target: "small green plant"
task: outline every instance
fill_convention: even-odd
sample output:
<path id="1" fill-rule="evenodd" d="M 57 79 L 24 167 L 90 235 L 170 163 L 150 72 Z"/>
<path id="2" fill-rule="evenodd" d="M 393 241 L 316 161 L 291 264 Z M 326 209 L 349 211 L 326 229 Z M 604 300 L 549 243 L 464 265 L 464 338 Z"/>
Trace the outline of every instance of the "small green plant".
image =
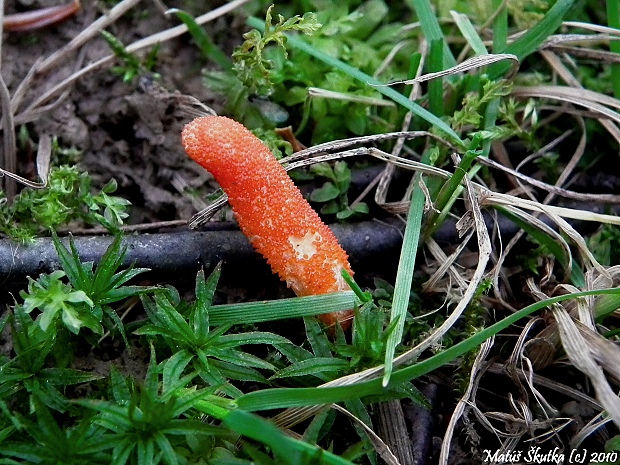
<path id="1" fill-rule="evenodd" d="M 128 51 L 120 40 L 112 34 L 106 31 L 101 31 L 102 35 L 115 55 L 121 60 L 123 64 L 112 68 L 112 73 L 122 76 L 123 82 L 131 82 L 137 77 L 148 72 L 152 72 L 157 64 L 157 58 L 159 51 L 159 44 L 153 47 L 142 61 L 134 54 Z"/>
<path id="2" fill-rule="evenodd" d="M 78 220 L 91 225 L 102 225 L 115 232 L 128 215 L 126 210 L 130 202 L 122 198 L 110 195 L 117 190 L 117 184 L 113 179 L 96 194 L 91 193 L 91 177 L 86 173 L 80 172 L 74 167 L 64 165 L 50 170 L 48 185 L 45 189 L 24 188 L 10 205 L 5 201 L 0 203 L 0 232 L 20 242 L 30 242 L 36 234 L 55 230 L 61 226 Z"/>
<path id="3" fill-rule="evenodd" d="M 62 412 L 70 408 L 69 402 L 57 388 L 97 380 L 99 376 L 70 368 L 50 367 L 46 366 L 50 359 L 56 358 L 63 349 L 56 346 L 56 338 L 54 333 L 44 331 L 38 321 L 33 320 L 21 305 L 16 305 L 10 318 L 11 332 L 15 357 L 0 357 L 0 400 L 21 398 L 27 404 L 32 401 L 32 396 L 36 395 L 39 400 L 52 409 Z M 24 399 L 23 392 L 29 395 Z"/>
<path id="4" fill-rule="evenodd" d="M 360 202 L 353 206 L 349 205 L 348 192 L 351 181 L 351 171 L 346 162 L 342 161 L 336 161 L 333 166 L 327 163 L 319 163 L 311 166 L 310 171 L 318 177 L 326 178 L 327 180 L 321 187 L 314 189 L 310 195 L 310 201 L 324 204 L 321 208 L 321 213 L 326 214 L 335 214 L 339 220 L 343 220 L 353 217 L 361 216 L 369 212 L 368 204 Z"/>
<path id="5" fill-rule="evenodd" d="M 51 326 L 56 324 L 59 316 L 64 326 L 73 333 L 77 335 L 83 326 L 98 334 L 102 334 L 104 325 L 109 329 L 117 328 L 126 340 L 122 323 L 110 304 L 157 289 L 140 286 L 123 286 L 126 282 L 149 269 L 130 267 L 122 271 L 118 271 L 125 257 L 126 249 L 121 246 L 121 236 L 117 236 L 106 251 L 98 265 L 94 267 L 92 262 L 82 263 L 72 240 L 69 241 L 70 250 L 66 248 L 54 233 L 53 240 L 63 270 L 58 270 L 48 275 L 43 273 L 37 280 L 29 278 L 28 292 L 21 291 L 20 295 L 24 300 L 23 309 L 27 314 L 37 309 L 41 312 L 37 320 L 42 330 L 47 331 Z M 62 281 L 66 277 L 69 283 Z"/>
<path id="6" fill-rule="evenodd" d="M 281 138 L 274 130 L 257 128 L 252 131 L 272 152 L 277 159 L 287 156 L 292 155 L 293 149 L 290 143 Z"/>
<path id="7" fill-rule="evenodd" d="M 4 412 L 30 441 L 7 441 L 0 446 L 3 455 L 24 460 L 30 463 L 41 463 L 75 465 L 100 464 L 110 463 L 110 456 L 103 451 L 109 448 L 107 442 L 108 436 L 102 433 L 102 428 L 92 425 L 90 415 L 85 416 L 73 426 L 67 428 L 58 423 L 46 405 L 37 396 L 33 396 L 32 402 L 36 417 L 36 422 L 19 413 L 11 414 L 8 410 Z M 11 461 L 6 463 L 19 463 Z"/>
<path id="8" fill-rule="evenodd" d="M 391 110 L 379 111 L 372 106 L 382 102 L 380 93 L 349 75 L 333 69 L 299 50 L 289 48 L 286 33 L 303 32 L 312 46 L 330 55 L 352 60 L 352 64 L 373 73 L 394 46 L 399 33 L 399 25 L 388 25 L 383 29 L 380 24 L 387 14 L 387 7 L 382 0 L 370 0 L 350 13 L 346 5 L 331 3 L 316 14 L 310 13 L 286 19 L 279 15 L 277 23 L 273 24 L 271 7 L 266 14 L 265 29 L 262 33 L 255 29 L 244 35 L 246 41 L 233 53 L 233 71 L 209 72 L 205 73 L 207 85 L 227 98 L 225 111 L 250 128 L 261 127 L 269 128 L 287 121 L 278 119 L 286 113 L 298 116 L 291 119 L 297 133 L 307 135 L 316 143 L 346 137 L 352 133 L 359 135 L 390 130 L 397 113 Z M 408 63 L 402 60 L 402 53 L 393 58 L 395 66 L 390 68 L 391 77 L 406 77 Z M 309 87 L 325 90 L 339 98 L 310 96 Z M 283 109 L 276 114 L 271 110 L 275 104 Z M 253 95 L 261 98 L 253 100 Z"/>
<path id="9" fill-rule="evenodd" d="M 77 334 L 83 325 L 98 333 L 100 325 L 99 320 L 91 312 L 94 305 L 91 299 L 82 291 L 73 290 L 72 286 L 64 283 L 61 279 L 66 276 L 63 271 L 58 270 L 50 274 L 42 274 L 36 281 L 30 277 L 27 293 L 22 291 L 20 295 L 24 300 L 23 308 L 25 312 L 30 313 L 36 309 L 40 310 L 41 314 L 38 320 L 40 326 L 43 331 L 47 331 L 50 325 L 56 322 L 56 317 L 60 314 L 63 324 L 72 332 Z"/>
<path id="10" fill-rule="evenodd" d="M 484 110 L 489 103 L 495 99 L 509 95 L 512 88 L 511 82 L 504 80 L 500 80 L 496 81 L 486 80 L 482 86 L 481 92 L 469 92 L 464 96 L 462 106 L 459 110 L 455 111 L 450 120 L 452 127 L 458 132 L 462 131 L 466 128 L 471 131 L 480 129 L 480 126 L 483 119 Z"/>
<path id="11" fill-rule="evenodd" d="M 197 403 L 213 393 L 213 388 L 191 389 L 186 387 L 198 373 L 194 372 L 183 376 L 184 369 L 191 360 L 179 353 L 163 362 L 159 368 L 155 361 L 155 351 L 151 347 L 151 359 L 143 385 L 137 385 L 126 380 L 115 369 L 111 373 L 113 399 L 109 401 L 97 400 L 85 400 L 78 403 L 83 406 L 98 412 L 91 420 L 93 424 L 105 429 L 109 433 L 104 436 L 107 449 L 112 449 L 112 464 L 136 463 L 138 465 L 148 465 L 162 461 L 171 465 L 182 463 L 186 454 L 178 445 L 205 442 L 211 446 L 213 436 L 232 436 L 226 429 L 202 422 L 196 410 L 192 411 Z"/>
<path id="12" fill-rule="evenodd" d="M 310 35 L 321 27 L 314 13 L 305 13 L 303 17 L 297 16 L 287 19 L 279 14 L 277 23 L 272 24 L 272 14 L 273 4 L 266 11 L 265 29 L 262 34 L 256 30 L 252 30 L 244 35 L 245 42 L 233 52 L 232 56 L 234 63 L 233 68 L 240 80 L 250 93 L 263 97 L 271 96 L 275 89 L 271 77 L 275 64 L 264 56 L 265 48 L 272 43 L 278 44 L 285 60 L 288 56 L 286 49 L 286 32 L 297 31 Z"/>
<path id="13" fill-rule="evenodd" d="M 137 330 L 135 334 L 162 338 L 176 355 L 186 357 L 205 382 L 234 397 L 240 395 L 240 391 L 227 381 L 230 379 L 265 383 L 266 379 L 258 370 L 274 371 L 275 367 L 270 363 L 240 349 L 241 346 L 251 344 L 268 344 L 275 345 L 290 342 L 285 338 L 271 333 L 261 332 L 238 333 L 233 335 L 224 334 L 229 330 L 231 325 L 220 326 L 212 329 L 209 322 L 209 312 L 220 273 L 219 265 L 206 281 L 202 271 L 198 273 L 196 280 L 196 301 L 189 308 L 181 302 L 177 293 L 170 290 L 166 292 L 158 292 L 153 297 L 143 296 L 142 301 L 150 320 L 148 324 Z M 188 311 L 187 319 L 180 313 L 179 309 Z"/>

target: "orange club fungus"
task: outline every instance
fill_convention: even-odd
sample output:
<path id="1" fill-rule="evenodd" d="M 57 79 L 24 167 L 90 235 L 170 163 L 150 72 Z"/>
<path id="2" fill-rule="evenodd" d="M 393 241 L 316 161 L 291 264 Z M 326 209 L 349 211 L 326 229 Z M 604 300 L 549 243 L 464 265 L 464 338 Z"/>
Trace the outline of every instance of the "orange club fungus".
<path id="1" fill-rule="evenodd" d="M 256 250 L 266 258 L 272 269 L 299 296 L 317 295 L 349 289 L 341 274 L 342 268 L 353 275 L 346 253 L 340 246 L 331 230 L 323 223 L 267 147 L 259 139 L 240 123 L 226 117 L 206 116 L 195 119 L 185 126 L 182 135 L 182 143 L 188 155 L 211 173 L 226 193 L 240 227 Z M 344 328 L 349 325 L 351 311 L 319 315 L 322 322 L 331 325 L 339 322 Z"/>

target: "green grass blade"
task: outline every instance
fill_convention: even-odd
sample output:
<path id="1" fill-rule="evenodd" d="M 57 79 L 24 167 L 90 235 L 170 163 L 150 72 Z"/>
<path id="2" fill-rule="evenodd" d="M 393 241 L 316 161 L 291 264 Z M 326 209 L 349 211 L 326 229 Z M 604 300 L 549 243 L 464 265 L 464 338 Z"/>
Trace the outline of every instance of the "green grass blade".
<path id="1" fill-rule="evenodd" d="M 613 28 L 620 29 L 620 0 L 607 0 L 607 18 L 608 26 Z M 615 97 L 620 98 L 620 63 L 611 63 L 611 80 L 613 87 Z M 620 42 L 613 40 L 609 44 L 610 51 L 620 55 Z"/>
<path id="2" fill-rule="evenodd" d="M 254 323 L 322 314 L 353 309 L 356 305 L 355 294 L 350 290 L 341 292 L 321 295 L 300 297 L 271 301 L 251 302 L 239 304 L 231 304 L 212 306 L 209 311 L 210 323 L 213 327 L 227 324 L 246 323 Z"/>
<path id="3" fill-rule="evenodd" d="M 253 414 L 240 410 L 231 411 L 222 421 L 229 428 L 237 433 L 268 445 L 283 463 L 294 465 L 305 463 L 304 459 L 311 457 L 319 459 L 311 463 L 321 463 L 333 465 L 353 465 L 352 463 L 318 447 L 292 438 L 281 431 L 272 423 Z"/>
<path id="4" fill-rule="evenodd" d="M 203 55 L 205 57 L 216 63 L 225 70 L 232 70 L 232 63 L 230 59 L 213 41 L 206 33 L 203 27 L 196 22 L 194 17 L 188 13 L 182 10 L 174 8 L 167 11 L 176 15 L 187 27 L 190 34 Z"/>
<path id="5" fill-rule="evenodd" d="M 493 53 L 503 53 L 507 46 L 508 28 L 508 12 L 503 0 L 492 0 L 492 11 L 497 11 L 501 9 L 497 14 L 497 15 L 493 22 Z"/>
<path id="6" fill-rule="evenodd" d="M 318 357 L 304 360 L 289 366 L 275 373 L 270 379 L 312 375 L 319 375 L 326 372 L 335 372 L 349 369 L 349 362 L 346 360 L 327 357 Z"/>
<path id="7" fill-rule="evenodd" d="M 385 367 L 383 379 L 383 384 L 387 385 L 390 379 L 396 346 L 401 342 L 403 330 L 408 308 L 416 256 L 418 248 L 425 201 L 425 195 L 419 184 L 422 179 L 418 172 L 414 179 L 415 184 L 409 210 L 398 267 L 390 317 L 390 322 L 397 321 L 395 328 L 390 334 L 386 343 L 385 362 Z"/>
<path id="8" fill-rule="evenodd" d="M 478 150 L 481 139 L 480 134 L 476 133 L 470 143 L 469 147 L 459 165 L 452 176 L 445 181 L 438 194 L 434 204 L 436 210 L 432 211 L 429 215 L 426 228 L 425 236 L 430 236 L 441 224 L 451 209 L 454 202 L 461 192 L 463 178 L 467 175 L 471 177 L 469 171 L 473 162 L 482 152 Z"/>
<path id="9" fill-rule="evenodd" d="M 440 117 L 444 116 L 444 103 L 443 78 L 439 77 L 428 81 L 428 98 L 430 110 L 435 116 Z M 437 39 L 430 42 L 430 52 L 428 60 L 428 69 L 429 73 L 435 73 L 443 70 L 443 65 L 442 61 L 443 53 L 442 44 L 441 40 Z"/>
<path id="10" fill-rule="evenodd" d="M 458 28 L 465 39 L 476 55 L 484 55 L 488 54 L 486 47 L 475 29 L 468 16 L 464 14 L 451 11 L 451 14 Z"/>
<path id="11" fill-rule="evenodd" d="M 246 394 L 240 397 L 236 401 L 239 408 L 249 411 L 267 410 L 291 407 L 299 407 L 340 402 L 351 399 L 355 399 L 371 395 L 379 395 L 383 393 L 382 379 L 373 379 L 352 385 L 344 386 L 316 388 L 297 388 L 267 389 Z M 532 304 L 512 314 L 461 342 L 423 361 L 408 367 L 393 372 L 390 384 L 395 386 L 422 376 L 452 361 L 466 353 L 477 348 L 488 338 L 506 329 L 521 319 L 536 311 L 553 304 L 579 297 L 598 295 L 613 295 L 620 296 L 620 288 L 585 291 L 559 296 Z"/>
<path id="12" fill-rule="evenodd" d="M 399 104 L 430 124 L 436 127 L 454 139 L 458 144 L 462 145 L 462 141 L 458 135 L 454 132 L 450 126 L 427 110 L 413 102 L 403 95 L 390 87 L 385 86 L 382 82 L 345 63 L 318 50 L 295 36 L 287 35 L 288 44 L 292 47 L 302 51 L 360 81 L 374 86 L 377 91 Z M 264 31 L 264 21 L 254 17 L 250 17 L 247 21 L 248 26 Z"/>
<path id="13" fill-rule="evenodd" d="M 415 11 L 424 35 L 429 43 L 437 40 L 442 43 L 442 60 L 444 69 L 452 67 L 456 65 L 456 60 L 450 49 L 444 36 L 434 12 L 433 7 L 430 0 L 407 0 L 406 3 L 408 7 Z"/>
<path id="14" fill-rule="evenodd" d="M 575 0 L 558 0 L 548 11 L 542 19 L 522 36 L 518 39 L 506 47 L 503 53 L 510 53 L 516 55 L 520 61 L 538 49 L 543 42 L 560 27 L 564 16 L 573 4 Z M 489 76 L 493 79 L 498 77 L 509 69 L 510 65 L 505 63 L 498 63 L 491 66 L 489 70 Z"/>

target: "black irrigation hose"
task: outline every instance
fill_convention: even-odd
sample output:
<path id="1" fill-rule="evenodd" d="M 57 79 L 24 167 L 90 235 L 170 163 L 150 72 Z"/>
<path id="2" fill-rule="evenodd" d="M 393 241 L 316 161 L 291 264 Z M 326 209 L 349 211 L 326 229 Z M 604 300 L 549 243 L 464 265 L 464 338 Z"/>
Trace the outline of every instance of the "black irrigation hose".
<path id="1" fill-rule="evenodd" d="M 128 235 L 122 241 L 127 247 L 126 264 L 134 263 L 138 267 L 149 268 L 158 274 L 171 278 L 194 274 L 202 266 L 208 272 L 220 261 L 224 262 L 227 273 L 234 271 L 268 271 L 267 265 L 252 248 L 247 239 L 239 230 L 217 230 L 213 231 L 183 231 L 167 233 Z M 349 256 L 354 270 L 392 264 L 398 257 L 402 240 L 403 221 L 396 218 L 347 224 L 335 224 L 330 227 Z M 46 273 L 61 268 L 51 238 L 39 238 L 31 245 L 20 245 L 8 240 L 0 240 L 0 283 L 23 281 L 26 276 L 36 277 L 41 273 Z M 111 236 L 85 236 L 73 238 L 82 261 L 98 261 L 112 241 Z M 448 218 L 433 236 L 439 243 L 453 243 L 458 240 L 454 220 Z M 498 219 L 503 238 L 509 238 L 518 231 L 517 226 L 500 215 Z M 484 214 L 488 227 L 497 228 L 490 215 Z M 597 212 L 597 206 L 591 204 L 590 209 Z M 582 221 L 576 228 L 583 229 Z M 62 241 L 68 246 L 68 238 Z"/>
<path id="2" fill-rule="evenodd" d="M 123 244 L 127 246 L 126 264 L 134 263 L 138 267 L 145 267 L 162 274 L 173 277 L 177 275 L 194 274 L 201 266 L 210 271 L 218 262 L 223 261 L 227 269 L 245 270 L 258 267 L 266 267 L 254 251 L 247 239 L 239 230 L 232 231 L 186 231 L 167 233 L 128 235 L 123 240 Z M 342 245 L 351 257 L 352 266 L 363 260 L 385 258 L 389 254 L 398 252 L 402 237 L 402 222 L 393 219 L 388 221 L 369 221 L 352 224 L 336 225 L 330 226 Z M 2 282 L 23 280 L 27 276 L 33 277 L 61 268 L 51 238 L 39 238 L 31 245 L 20 245 L 7 240 L 0 240 L 0 278 Z M 82 261 L 98 261 L 113 240 L 110 236 L 73 237 L 76 248 Z M 68 239 L 63 237 L 62 242 L 68 246 Z"/>

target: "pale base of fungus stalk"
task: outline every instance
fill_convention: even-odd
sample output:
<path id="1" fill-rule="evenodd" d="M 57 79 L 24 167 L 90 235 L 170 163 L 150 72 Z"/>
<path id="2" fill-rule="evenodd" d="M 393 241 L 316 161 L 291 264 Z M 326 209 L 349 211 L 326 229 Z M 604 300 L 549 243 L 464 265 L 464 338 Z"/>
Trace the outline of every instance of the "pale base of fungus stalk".
<path id="1" fill-rule="evenodd" d="M 182 134 L 182 144 L 190 157 L 211 172 L 226 193 L 241 229 L 259 253 L 265 257 L 272 268 L 298 296 L 317 295 L 349 289 L 341 274 L 342 268 L 353 275 L 345 250 L 341 248 L 331 230 L 323 223 L 267 147 L 243 125 L 225 117 L 207 116 L 196 119 L 186 125 Z M 345 328 L 350 325 L 352 311 L 319 315 L 322 322 L 330 325 L 339 322 Z"/>

